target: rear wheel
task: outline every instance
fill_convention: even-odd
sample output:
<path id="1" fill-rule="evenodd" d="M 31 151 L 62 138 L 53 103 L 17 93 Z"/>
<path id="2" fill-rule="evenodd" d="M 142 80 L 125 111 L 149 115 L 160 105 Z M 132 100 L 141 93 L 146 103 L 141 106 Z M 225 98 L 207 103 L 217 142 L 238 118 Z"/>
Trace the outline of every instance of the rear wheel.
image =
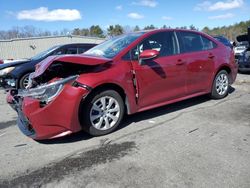
<path id="1" fill-rule="evenodd" d="M 29 81 L 29 75 L 32 73 L 28 73 L 23 76 L 22 77 L 19 82 L 19 88 L 22 89 L 27 89 Z"/>
<path id="2" fill-rule="evenodd" d="M 227 71 L 223 70 L 221 70 L 216 76 L 213 83 L 213 89 L 212 87 L 211 97 L 215 99 L 219 99 L 223 98 L 228 95 L 229 87 L 229 77 Z"/>
<path id="3" fill-rule="evenodd" d="M 91 135 L 96 136 L 104 135 L 109 133 L 115 130 L 119 125 L 123 117 L 124 113 L 124 103 L 122 98 L 119 94 L 119 93 L 113 90 L 105 90 L 107 91 L 102 91 L 94 93 L 89 99 L 82 104 L 79 116 L 80 116 L 80 120 L 81 124 L 83 127 L 83 129 Z"/>

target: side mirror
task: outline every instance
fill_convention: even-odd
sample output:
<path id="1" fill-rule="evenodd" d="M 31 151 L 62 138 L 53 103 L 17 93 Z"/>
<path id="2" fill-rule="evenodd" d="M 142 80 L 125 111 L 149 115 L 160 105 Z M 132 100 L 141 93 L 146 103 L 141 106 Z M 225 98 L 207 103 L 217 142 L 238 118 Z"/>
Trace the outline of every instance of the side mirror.
<path id="1" fill-rule="evenodd" d="M 159 51 L 155 50 L 145 50 L 140 54 L 139 59 L 139 64 L 142 65 L 142 62 L 146 60 L 149 60 L 155 58 L 159 55 Z"/>

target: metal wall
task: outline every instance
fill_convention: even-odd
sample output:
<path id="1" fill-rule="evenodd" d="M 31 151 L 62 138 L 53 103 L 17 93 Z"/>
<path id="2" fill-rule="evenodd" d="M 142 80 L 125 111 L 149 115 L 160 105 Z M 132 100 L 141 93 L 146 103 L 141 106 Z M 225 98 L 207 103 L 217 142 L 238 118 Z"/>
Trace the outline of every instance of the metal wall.
<path id="1" fill-rule="evenodd" d="M 92 37 L 72 36 L 53 36 L 51 37 L 42 37 L 30 38 L 22 39 L 4 40 L 0 40 L 0 59 L 14 59 L 29 58 L 53 46 L 61 44 L 78 43 L 95 43 L 99 44 L 106 39 Z"/>

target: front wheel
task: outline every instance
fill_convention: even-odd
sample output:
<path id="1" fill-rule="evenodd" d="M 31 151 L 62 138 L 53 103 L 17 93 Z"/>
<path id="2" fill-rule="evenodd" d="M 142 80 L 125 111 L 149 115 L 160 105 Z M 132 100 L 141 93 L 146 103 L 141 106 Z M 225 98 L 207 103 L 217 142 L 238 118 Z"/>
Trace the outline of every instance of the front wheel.
<path id="1" fill-rule="evenodd" d="M 227 71 L 223 70 L 221 70 L 216 76 L 214 80 L 211 94 L 211 97 L 215 99 L 219 99 L 223 98 L 228 95 L 229 87 L 229 77 Z"/>
<path id="2" fill-rule="evenodd" d="M 19 82 L 19 88 L 22 89 L 27 89 L 29 82 L 29 77 L 31 73 L 28 73 L 23 76 L 21 78 Z"/>
<path id="3" fill-rule="evenodd" d="M 115 130 L 119 125 L 123 117 L 124 113 L 124 103 L 122 97 L 116 91 L 112 90 L 105 90 L 107 91 L 102 91 L 94 93 L 89 99 L 82 104 L 79 116 L 81 124 L 82 125 L 84 130 L 91 135 L 96 136 L 104 135 L 109 133 Z"/>

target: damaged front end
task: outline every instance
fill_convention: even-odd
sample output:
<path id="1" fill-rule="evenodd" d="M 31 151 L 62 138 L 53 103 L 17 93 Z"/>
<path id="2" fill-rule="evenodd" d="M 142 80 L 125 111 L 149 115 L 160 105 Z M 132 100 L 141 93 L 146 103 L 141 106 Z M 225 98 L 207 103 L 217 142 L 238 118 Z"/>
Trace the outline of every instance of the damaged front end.
<path id="1" fill-rule="evenodd" d="M 38 99 L 41 103 L 46 105 L 47 104 L 51 101 L 57 96 L 59 95 L 59 94 L 62 90 L 64 85 L 67 83 L 75 81 L 78 77 L 78 75 L 74 75 L 76 76 L 70 76 L 66 78 L 62 79 L 60 79 L 51 83 L 45 84 L 40 85 L 34 88 L 19 90 L 17 96 L 22 98 L 27 97 L 31 97 L 35 99 Z"/>
<path id="2" fill-rule="evenodd" d="M 1 71 L 0 69 L 0 88 L 3 88 L 7 90 L 10 89 L 16 88 L 17 83 L 17 79 L 13 77 L 10 73 L 15 67 L 8 67 L 3 69 L 2 70 L 0 66 Z"/>
<path id="3" fill-rule="evenodd" d="M 40 130 L 38 129 L 34 129 L 33 124 L 29 119 L 29 116 L 31 120 L 32 118 L 32 113 L 28 112 L 27 111 L 27 107 L 31 105 L 32 104 L 38 104 L 36 110 L 43 110 L 43 108 L 55 99 L 62 91 L 65 85 L 69 83 L 73 84 L 76 79 L 77 79 L 78 75 L 74 75 L 76 76 L 71 76 L 64 79 L 60 79 L 51 83 L 38 86 L 35 88 L 28 89 L 22 90 L 10 90 L 7 96 L 7 101 L 10 105 L 17 113 L 18 115 L 17 124 L 19 128 L 23 134 L 34 139 L 39 139 L 36 134 L 36 130 Z"/>
<path id="4" fill-rule="evenodd" d="M 109 68 L 111 61 L 111 59 L 105 58 L 101 58 L 89 56 L 77 55 L 69 55 L 60 57 L 56 56 L 53 56 L 49 57 L 40 63 L 36 65 L 36 71 L 32 74 L 31 79 L 32 80 L 31 87 L 34 87 L 41 84 L 46 83 L 50 81 L 55 78 L 65 78 L 74 75 L 80 75 L 86 73 L 95 72 L 99 72 Z"/>
<path id="5" fill-rule="evenodd" d="M 69 58 L 68 56 L 63 58 L 52 57 L 38 64 L 35 72 L 30 75 L 28 89 L 22 90 L 10 90 L 7 97 L 7 101 L 18 114 L 18 126 L 23 133 L 24 134 L 36 140 L 49 139 L 67 135 L 81 130 L 82 128 L 79 122 L 79 106 L 81 102 L 90 92 L 92 88 L 89 86 L 78 82 L 79 75 L 84 73 L 97 72 L 107 68 L 107 62 L 110 62 L 109 59 L 104 59 L 97 62 L 91 61 L 91 58 L 86 59 L 81 56 L 81 60 L 85 59 L 87 63 L 73 61 L 75 57 Z"/>

